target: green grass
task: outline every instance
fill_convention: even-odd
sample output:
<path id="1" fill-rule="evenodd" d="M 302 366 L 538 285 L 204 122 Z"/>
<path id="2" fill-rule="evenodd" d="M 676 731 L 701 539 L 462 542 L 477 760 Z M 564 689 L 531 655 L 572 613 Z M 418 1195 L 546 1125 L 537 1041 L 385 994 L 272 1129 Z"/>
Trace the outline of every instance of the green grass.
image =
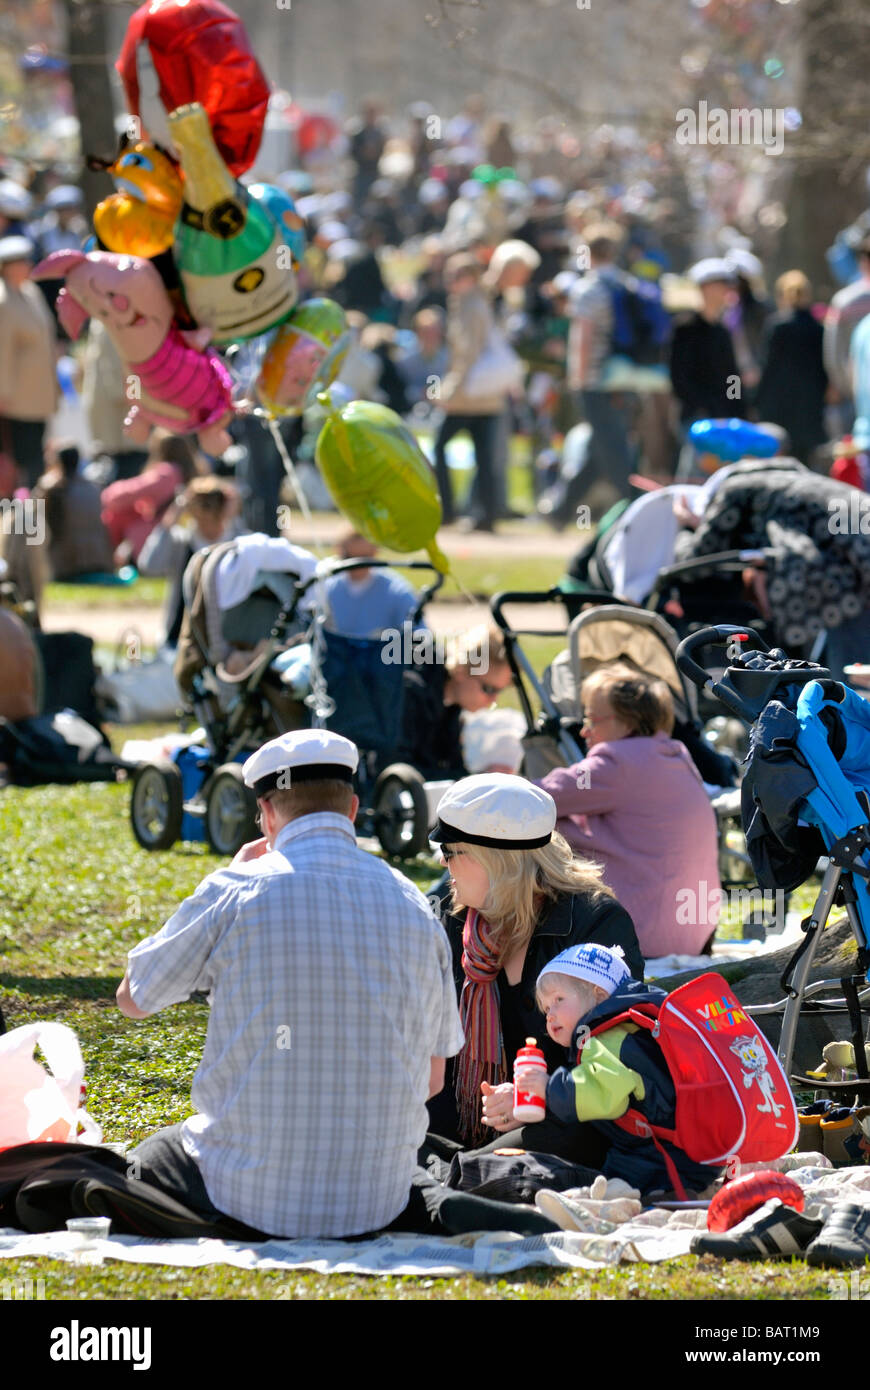
<path id="1" fill-rule="evenodd" d="M 44 588 L 43 603 L 48 610 L 59 607 L 82 609 L 106 607 L 152 606 L 159 609 L 165 603 L 168 587 L 168 579 L 139 577 L 129 585 L 89 585 L 51 582 Z"/>
<path id="2" fill-rule="evenodd" d="M 180 1120 L 190 1113 L 190 1084 L 203 1046 L 207 1019 L 206 1004 L 191 1001 L 138 1024 L 125 1019 L 114 1006 L 114 992 L 125 968 L 126 953 L 139 939 L 158 929 L 177 905 L 219 861 L 202 846 L 183 845 L 151 855 L 136 846 L 129 827 L 127 786 L 95 784 L 31 789 L 7 788 L 0 795 L 0 990 L 9 1027 L 37 1020 L 61 1020 L 73 1028 L 80 1039 L 86 1063 L 89 1111 L 102 1123 L 107 1140 L 134 1143 L 157 1128 Z M 798 1263 L 735 1265 L 687 1257 L 667 1264 L 625 1267 L 594 1273 L 532 1269 L 505 1278 L 387 1279 L 296 1273 L 253 1273 L 221 1267 L 189 1270 L 110 1263 L 96 1270 L 81 1270 L 56 1261 L 4 1260 L 0 1278 L 44 1277 L 47 1297 L 58 1299 L 608 1299 L 672 1301 L 682 1299 L 814 1299 L 827 1297 L 827 1276 Z M 420 859 L 405 870 L 425 890 L 440 871 L 434 861 Z M 113 731 L 115 743 L 154 731 L 149 725 Z"/>

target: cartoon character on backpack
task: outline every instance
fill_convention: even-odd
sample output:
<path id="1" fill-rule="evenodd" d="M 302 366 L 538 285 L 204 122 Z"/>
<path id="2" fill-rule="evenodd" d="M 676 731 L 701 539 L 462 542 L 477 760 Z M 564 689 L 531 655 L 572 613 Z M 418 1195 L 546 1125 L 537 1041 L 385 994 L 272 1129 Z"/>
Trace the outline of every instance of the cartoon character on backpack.
<path id="1" fill-rule="evenodd" d="M 756 1036 L 740 1036 L 730 1046 L 730 1051 L 738 1057 L 744 1072 L 744 1085 L 747 1089 L 757 1082 L 764 1100 L 756 1106 L 760 1112 L 772 1112 L 777 1118 L 784 1108 L 775 1101 L 775 1085 L 768 1069 L 767 1057 Z"/>

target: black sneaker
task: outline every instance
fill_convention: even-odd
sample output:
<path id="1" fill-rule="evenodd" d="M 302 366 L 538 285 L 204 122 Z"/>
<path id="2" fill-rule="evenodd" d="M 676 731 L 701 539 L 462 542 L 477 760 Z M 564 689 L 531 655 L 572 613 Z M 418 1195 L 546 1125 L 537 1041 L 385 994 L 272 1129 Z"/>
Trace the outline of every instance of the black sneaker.
<path id="1" fill-rule="evenodd" d="M 768 1259 L 802 1254 L 822 1230 L 825 1221 L 801 1214 L 773 1197 L 726 1233 L 704 1232 L 694 1237 L 691 1246 L 691 1253 L 712 1255 L 726 1259 Z"/>
<path id="2" fill-rule="evenodd" d="M 870 1207 L 847 1201 L 841 1201 L 835 1205 L 821 1233 L 815 1238 L 807 1251 L 807 1262 L 812 1265 L 829 1265 L 839 1267 L 861 1266 L 870 1256 Z"/>

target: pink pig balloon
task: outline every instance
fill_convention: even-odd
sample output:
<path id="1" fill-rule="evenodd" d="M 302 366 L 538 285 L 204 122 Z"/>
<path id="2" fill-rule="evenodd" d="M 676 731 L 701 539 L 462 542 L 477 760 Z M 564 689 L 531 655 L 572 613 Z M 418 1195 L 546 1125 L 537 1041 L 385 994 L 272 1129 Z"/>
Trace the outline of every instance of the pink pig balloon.
<path id="1" fill-rule="evenodd" d="M 77 337 L 89 316 L 103 323 L 124 362 L 132 369 L 129 375 L 137 386 L 137 394 L 125 421 L 126 434 L 137 443 L 145 443 L 153 426 L 161 426 L 179 434 L 196 432 L 203 450 L 217 456 L 227 448 L 231 440 L 224 427 L 232 417 L 232 379 L 227 366 L 213 350 L 204 350 L 208 334 L 183 332 L 175 325 L 172 306 L 158 271 L 148 259 L 107 252 L 64 250 L 50 254 L 33 269 L 30 277 L 36 280 L 65 278 L 65 287 L 58 296 L 57 309 L 60 322 L 73 339 Z"/>

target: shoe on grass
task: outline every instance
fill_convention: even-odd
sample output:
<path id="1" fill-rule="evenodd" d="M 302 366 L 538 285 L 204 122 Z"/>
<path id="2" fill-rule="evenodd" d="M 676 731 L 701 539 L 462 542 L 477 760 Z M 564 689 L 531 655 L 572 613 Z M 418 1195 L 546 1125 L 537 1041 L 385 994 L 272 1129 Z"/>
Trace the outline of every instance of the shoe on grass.
<path id="1" fill-rule="evenodd" d="M 691 1252 L 695 1254 L 709 1254 L 720 1258 L 747 1260 L 785 1258 L 802 1254 L 822 1230 L 824 1222 L 821 1217 L 801 1213 L 773 1198 L 725 1233 L 704 1232 L 692 1238 Z"/>
<path id="2" fill-rule="evenodd" d="M 809 1246 L 806 1255 L 808 1264 L 815 1266 L 823 1265 L 845 1268 L 860 1266 L 870 1257 L 870 1206 L 847 1201 L 837 1202 L 822 1230 Z"/>

